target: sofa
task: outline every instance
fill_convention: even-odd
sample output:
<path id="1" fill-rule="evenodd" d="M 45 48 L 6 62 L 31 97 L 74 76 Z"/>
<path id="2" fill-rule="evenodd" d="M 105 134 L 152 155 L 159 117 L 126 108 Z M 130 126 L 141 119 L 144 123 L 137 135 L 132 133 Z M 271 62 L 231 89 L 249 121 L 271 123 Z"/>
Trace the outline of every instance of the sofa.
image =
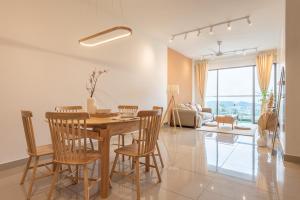
<path id="1" fill-rule="evenodd" d="M 187 103 L 189 104 L 179 104 L 175 106 L 177 107 L 173 109 L 176 117 L 175 117 L 175 121 L 177 126 L 179 125 L 178 120 L 178 118 L 176 113 L 178 110 L 178 113 L 181 123 L 182 126 L 187 127 L 199 128 L 200 127 L 207 122 L 213 121 L 213 117 L 212 110 L 211 108 L 203 108 L 198 104 L 193 104 Z M 174 125 L 174 120 L 173 122 L 174 117 L 172 114 L 171 117 L 171 125 Z"/>

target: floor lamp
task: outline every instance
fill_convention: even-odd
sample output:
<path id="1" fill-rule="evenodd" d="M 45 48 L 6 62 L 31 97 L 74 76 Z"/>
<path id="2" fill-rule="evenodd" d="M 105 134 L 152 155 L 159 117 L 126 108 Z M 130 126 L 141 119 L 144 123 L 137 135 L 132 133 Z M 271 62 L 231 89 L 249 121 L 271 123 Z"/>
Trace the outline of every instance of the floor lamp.
<path id="1" fill-rule="evenodd" d="M 174 128 L 175 127 L 177 126 L 176 121 L 176 117 L 177 116 L 179 126 L 182 127 L 180 119 L 178 112 L 178 110 L 176 108 L 176 103 L 175 98 L 176 94 L 178 97 L 179 93 L 179 85 L 168 85 L 167 92 L 168 96 L 171 97 L 168 103 L 168 105 L 162 121 L 162 123 L 163 123 L 167 115 L 170 113 L 172 117 L 173 121 Z M 176 114 L 176 116 L 175 117 L 175 112 Z M 169 123 L 170 125 L 170 120 Z"/>

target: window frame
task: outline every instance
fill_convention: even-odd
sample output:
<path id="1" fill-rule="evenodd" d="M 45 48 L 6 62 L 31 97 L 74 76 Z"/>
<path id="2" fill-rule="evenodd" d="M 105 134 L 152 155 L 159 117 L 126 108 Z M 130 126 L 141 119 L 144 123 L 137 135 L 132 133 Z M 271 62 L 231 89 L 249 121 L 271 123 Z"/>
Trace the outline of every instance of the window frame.
<path id="1" fill-rule="evenodd" d="M 216 80 L 217 84 L 216 89 L 216 96 L 205 96 L 205 98 L 209 97 L 212 98 L 216 98 L 216 115 L 219 115 L 219 98 L 222 97 L 248 97 L 252 98 L 252 118 L 251 122 L 255 124 L 258 122 L 255 120 L 256 114 L 255 116 L 255 111 L 256 99 L 260 97 L 260 96 L 255 94 L 256 83 L 255 79 L 256 73 L 255 74 L 256 65 L 248 65 L 244 66 L 240 66 L 225 68 L 211 69 L 207 71 L 216 71 L 217 75 L 216 76 Z M 234 69 L 243 68 L 247 68 L 251 67 L 252 69 L 252 94 L 250 95 L 224 95 L 220 96 L 219 93 L 219 72 L 222 70 Z M 274 75 L 273 73 L 274 79 L 274 83 L 269 83 L 272 84 L 273 84 L 274 91 L 274 102 L 276 105 L 277 98 L 276 100 L 277 94 L 277 72 L 276 74 L 277 68 L 277 63 L 273 63 L 272 67 L 274 71 Z"/>

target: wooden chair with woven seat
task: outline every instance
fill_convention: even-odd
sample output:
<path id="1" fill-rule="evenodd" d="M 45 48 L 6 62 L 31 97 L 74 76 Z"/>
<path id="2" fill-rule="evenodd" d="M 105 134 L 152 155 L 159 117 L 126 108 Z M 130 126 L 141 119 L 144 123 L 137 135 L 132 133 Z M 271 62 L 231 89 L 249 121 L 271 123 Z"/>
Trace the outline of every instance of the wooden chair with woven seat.
<path id="1" fill-rule="evenodd" d="M 157 154 L 154 155 L 159 157 L 162 168 L 164 168 L 164 165 L 162 157 L 159 146 L 158 142 L 156 142 L 156 146 Z M 154 110 L 158 110 L 161 114 L 162 116 L 163 114 L 163 107 L 157 106 L 153 106 L 152 110 L 153 109 Z M 159 132 L 158 134 L 158 140 L 159 138 Z"/>
<path id="2" fill-rule="evenodd" d="M 139 173 L 140 161 L 139 163 L 140 158 L 145 157 L 151 156 L 153 160 L 154 165 L 149 166 L 156 169 L 157 174 L 159 182 L 161 182 L 161 179 L 156 160 L 154 153 L 161 121 L 161 114 L 156 110 L 151 110 L 147 111 L 138 111 L 138 117 L 140 117 L 139 128 L 139 132 L 138 139 L 135 143 L 119 148 L 115 150 L 116 156 L 113 164 L 111 173 L 110 177 L 111 179 L 115 172 L 115 168 L 118 160 L 119 155 L 124 155 L 132 157 L 135 167 L 135 179 L 137 195 L 137 199 L 140 199 L 140 177 Z"/>
<path id="3" fill-rule="evenodd" d="M 55 171 L 54 175 L 52 179 L 51 187 L 48 195 L 48 199 L 51 199 L 58 177 L 59 170 L 62 165 L 75 166 L 83 167 L 83 171 L 84 193 L 84 199 L 87 200 L 89 199 L 89 190 L 94 184 L 91 184 L 88 182 L 95 181 L 92 183 L 96 183 L 100 179 L 89 179 L 88 174 L 88 164 L 93 163 L 102 158 L 99 152 L 92 151 L 87 148 L 87 140 L 92 131 L 87 129 L 86 119 L 89 119 L 89 114 L 83 112 L 73 113 L 69 113 L 47 112 L 46 117 L 48 121 L 53 145 L 54 157 Z M 82 140 L 76 140 L 79 136 Z M 99 141 L 102 141 L 101 138 L 98 138 Z"/>
<path id="4" fill-rule="evenodd" d="M 39 178 L 45 177 L 53 174 L 52 170 L 47 166 L 53 164 L 52 159 L 52 157 L 50 162 L 40 162 L 40 157 L 52 156 L 53 154 L 52 144 L 40 146 L 36 146 L 34 131 L 32 120 L 33 116 L 31 111 L 21 111 L 21 113 L 23 124 L 26 139 L 27 147 L 27 152 L 29 156 L 24 172 L 21 179 L 20 184 L 23 185 L 29 169 L 33 169 L 31 178 L 28 191 L 27 194 L 27 199 L 31 199 L 33 185 L 35 180 Z M 36 174 L 37 172 L 37 168 L 42 166 L 46 167 L 49 171 L 49 173 L 45 174 L 42 176 L 37 177 Z M 31 162 L 33 161 L 34 158 L 34 162 L 33 166 L 31 166 Z"/>
<path id="5" fill-rule="evenodd" d="M 59 106 L 55 107 L 55 111 L 60 112 L 83 112 L 83 107 L 81 106 L 74 105 L 76 106 Z"/>
<path id="6" fill-rule="evenodd" d="M 74 105 L 76 106 L 59 106 L 55 107 L 55 111 L 58 112 L 83 112 L 83 107 L 81 106 Z M 94 146 L 93 142 L 91 138 L 89 138 L 90 145 L 92 150 L 94 150 Z"/>
<path id="7" fill-rule="evenodd" d="M 134 105 L 119 105 L 118 108 L 119 114 L 120 112 L 121 117 L 132 117 L 136 116 L 138 110 L 138 106 Z M 124 133 L 119 135 L 118 136 L 118 148 L 120 148 L 120 147 L 125 145 L 125 136 L 132 133 Z M 124 161 L 124 156 L 122 156 L 122 160 Z"/>

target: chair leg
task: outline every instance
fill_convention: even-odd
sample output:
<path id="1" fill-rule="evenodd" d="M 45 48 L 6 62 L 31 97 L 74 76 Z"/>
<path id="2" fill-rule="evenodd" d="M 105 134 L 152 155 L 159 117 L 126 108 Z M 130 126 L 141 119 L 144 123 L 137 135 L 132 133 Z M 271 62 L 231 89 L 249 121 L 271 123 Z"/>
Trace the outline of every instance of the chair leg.
<path id="1" fill-rule="evenodd" d="M 118 148 L 120 148 L 121 140 L 121 135 L 118 135 Z"/>
<path id="2" fill-rule="evenodd" d="M 152 153 L 152 156 L 154 164 L 157 174 L 159 180 L 159 184 L 161 182 L 161 178 L 157 164 L 156 159 L 154 153 Z"/>
<path id="3" fill-rule="evenodd" d="M 123 135 L 121 135 L 122 141 L 121 139 L 122 143 L 122 147 L 126 146 L 125 145 L 125 136 Z M 125 159 L 125 156 L 123 154 L 122 156 L 122 160 L 124 163 Z"/>
<path id="4" fill-rule="evenodd" d="M 136 181 L 135 179 L 136 184 L 137 200 L 140 200 L 140 181 L 139 166 L 139 158 L 137 157 L 134 158 L 135 162 L 135 177 Z"/>
<path id="5" fill-rule="evenodd" d="M 158 142 L 156 142 L 156 147 L 159 157 L 162 168 L 164 168 L 164 165 L 162 157 L 159 146 Z"/>
<path id="6" fill-rule="evenodd" d="M 31 163 L 32 157 L 30 156 L 27 161 L 25 169 L 20 182 L 20 185 L 24 184 L 24 181 L 27 175 L 27 173 L 29 169 Z"/>
<path id="7" fill-rule="evenodd" d="M 112 169 L 111 170 L 110 179 L 112 179 L 113 173 L 114 173 L 117 162 L 119 156 L 118 152 L 115 157 L 115 159 L 113 163 Z"/>
<path id="8" fill-rule="evenodd" d="M 92 151 L 95 151 L 93 142 L 91 138 L 89 138 L 89 140 L 91 147 Z"/>
<path id="9" fill-rule="evenodd" d="M 54 191 L 58 176 L 61 166 L 60 164 L 57 164 L 55 168 L 54 177 L 53 175 L 52 180 L 50 188 L 47 199 L 50 200 L 52 196 L 53 191 Z"/>
<path id="10" fill-rule="evenodd" d="M 35 159 L 33 170 L 33 171 L 30 184 L 27 196 L 27 199 L 30 199 L 31 197 L 33 185 L 35 180 L 36 174 L 37 169 L 39 160 L 39 156 L 36 156 Z"/>
<path id="11" fill-rule="evenodd" d="M 75 175 L 75 182 L 78 183 L 79 181 L 79 167 L 80 166 L 76 165 L 76 169 L 74 170 L 76 170 Z"/>
<path id="12" fill-rule="evenodd" d="M 88 169 L 87 165 L 84 165 L 84 170 L 83 168 L 84 174 L 84 200 L 89 200 L 89 186 L 88 177 L 89 179 L 88 174 Z"/>

